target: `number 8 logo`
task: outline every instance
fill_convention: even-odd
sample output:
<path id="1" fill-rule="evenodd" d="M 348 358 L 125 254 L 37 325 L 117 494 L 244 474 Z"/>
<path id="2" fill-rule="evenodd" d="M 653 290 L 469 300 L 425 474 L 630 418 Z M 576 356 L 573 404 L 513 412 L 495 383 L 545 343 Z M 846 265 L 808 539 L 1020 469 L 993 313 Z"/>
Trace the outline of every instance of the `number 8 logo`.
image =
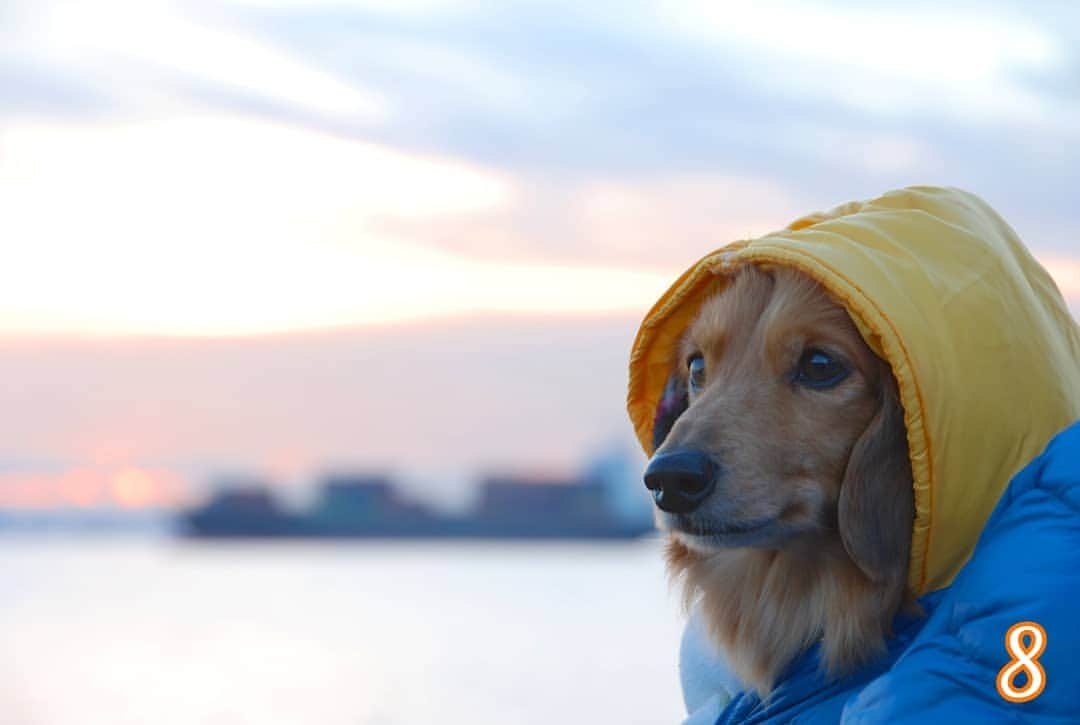
<path id="1" fill-rule="evenodd" d="M 1046 673 L 1037 659 L 1046 649 L 1047 637 L 1045 629 L 1034 621 L 1022 621 L 1011 626 L 1005 636 L 1005 646 L 1012 659 L 998 671 L 996 682 L 997 691 L 1002 698 L 1011 702 L 1021 703 L 1030 701 L 1041 695 L 1046 683 Z M 1022 670 L 1027 676 L 1027 683 L 1019 689 L 1013 686 L 1015 679 Z M 1028 645 L 1023 642 L 1026 637 Z"/>

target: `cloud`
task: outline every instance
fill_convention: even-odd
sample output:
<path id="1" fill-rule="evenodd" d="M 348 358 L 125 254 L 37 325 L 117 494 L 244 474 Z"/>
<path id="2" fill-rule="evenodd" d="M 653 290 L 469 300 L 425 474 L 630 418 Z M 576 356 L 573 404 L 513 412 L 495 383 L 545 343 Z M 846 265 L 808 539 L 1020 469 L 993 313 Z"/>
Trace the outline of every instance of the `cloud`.
<path id="1" fill-rule="evenodd" d="M 0 219 L 0 234 L 9 244 L 9 259 L 1 272 L 0 301 L 6 330 L 130 331 L 214 334 L 352 322 L 428 312 L 434 301 L 404 284 L 409 275 L 434 284 L 455 271 L 441 253 L 378 240 L 365 227 L 378 213 L 408 217 L 482 210 L 502 203 L 510 190 L 505 178 L 458 162 L 420 157 L 286 126 L 240 119 L 199 117 L 126 124 L 25 124 L 0 127 L 5 154 L 0 167 L 0 195 L 7 211 Z M 394 301 L 415 298 L 427 299 L 428 309 L 394 310 Z"/>
<path id="2" fill-rule="evenodd" d="M 230 25 L 228 18 L 203 6 L 202 13 L 170 0 L 110 0 L 92 3 L 53 1 L 38 3 L 20 3 L 12 10 L 16 20 L 0 37 L 6 46 L 4 55 L 29 65 L 67 71 L 97 93 L 113 97 L 138 114 L 157 113 L 185 105 L 178 95 L 183 83 L 207 82 L 235 93 L 278 101 L 335 117 L 366 121 L 385 120 L 390 112 L 386 99 L 309 63 L 278 46 L 264 42 L 253 32 Z"/>
<path id="3" fill-rule="evenodd" d="M 243 7 L 280 10 L 285 9 L 312 11 L 342 10 L 371 13 L 384 16 L 416 18 L 444 17 L 471 13 L 483 9 L 483 3 L 466 0 L 233 0 L 228 4 Z"/>
<path id="4" fill-rule="evenodd" d="M 690 11 L 668 12 L 665 6 L 504 4 L 481 12 L 474 7 L 401 15 L 338 3 L 327 11 L 249 5 L 250 24 L 274 40 L 340 72 L 347 70 L 388 97 L 399 112 L 393 123 L 363 131 L 385 145 L 463 157 L 508 172 L 543 197 L 613 178 L 645 188 L 658 177 L 704 174 L 768 179 L 818 208 L 913 183 L 952 183 L 1016 206 L 1052 232 L 1079 221 L 1066 190 L 1075 187 L 1080 160 L 1075 151 L 1080 101 L 1075 94 L 1076 26 L 1064 7 L 1035 16 L 1003 1 L 941 8 L 917 2 L 899 18 L 879 5 L 832 3 L 771 3 L 725 12 L 726 5 L 689 5 Z M 1064 238 L 1052 233 L 1036 243 L 1068 247 Z M 576 251 L 553 244 L 551 254 Z M 784 16 L 774 36 L 771 21 Z"/>
<path id="5" fill-rule="evenodd" d="M 749 4 L 729 2 L 665 3 L 657 10 L 657 19 L 693 41 L 704 44 L 727 56 L 733 52 L 763 60 L 746 68 L 758 83 L 782 93 L 815 96 L 848 106 L 895 115 L 926 114 L 965 118 L 968 122 L 1005 121 L 1053 123 L 1049 101 L 1017 81 L 1022 73 L 1050 73 L 1064 65 L 1066 54 L 1059 39 L 1036 23 L 1005 13 L 996 17 L 983 12 L 905 8 L 903 13 L 879 7 L 844 7 L 822 2 L 770 2 Z"/>
<path id="6" fill-rule="evenodd" d="M 624 309 L 642 267 L 665 272 L 721 241 L 784 224 L 794 215 L 912 183 L 944 183 L 972 189 L 998 207 L 1032 245 L 1060 256 L 1077 253 L 1075 189 L 1080 179 L 1069 79 L 1077 63 L 1066 15 L 1018 15 L 1020 6 L 999 2 L 942 9 L 918 2 L 900 17 L 885 7 L 814 2 L 741 5 L 507 4 L 419 2 L 254 0 L 217 5 L 156 2 L 94 6 L 52 1 L 6 5 L 0 77 L 13 78 L 0 103 L 19 124 L 8 128 L 0 177 L 24 144 L 61 149 L 79 163 L 50 160 L 50 186 L 66 195 L 61 216 L 15 181 L 13 199 L 22 239 L 35 239 L 38 272 L 50 256 L 102 275 L 100 284 L 51 268 L 51 289 L 33 291 L 22 317 L 53 318 L 47 294 L 78 294 L 125 320 L 125 329 L 145 329 L 155 313 L 173 330 L 243 330 L 257 306 L 271 329 L 373 319 L 378 294 L 407 317 L 425 315 L 449 294 L 468 298 L 450 311 L 499 307 L 476 290 L 494 280 L 514 280 L 506 309 L 533 308 L 543 287 L 562 287 L 568 266 L 588 265 L 578 276 L 627 291 L 611 294 Z M 147 304 L 143 318 L 130 302 L 186 292 L 194 281 L 204 293 L 183 305 L 207 308 L 194 317 Z M 104 270 L 69 240 L 87 238 L 118 262 Z M 424 170 L 385 172 L 387 157 L 430 161 Z M 228 298 L 237 317 L 208 323 L 214 306 Z M 419 284 L 433 290 L 428 302 L 409 295 Z M 249 297 L 237 300 L 232 286 L 243 277 Z M 52 329 L 86 322 L 72 317 L 47 323 Z M 27 141 L 38 123 L 49 144 Z M 296 287 L 289 310 L 279 290 Z M 66 242 L 40 243 L 49 229 Z M 547 265 L 542 274 L 518 268 L 531 263 Z M 415 270 L 437 268 L 444 273 L 429 279 Z M 985 95 L 1007 107 L 979 105 Z M 167 265 L 178 279 L 163 284 Z"/>
<path id="7" fill-rule="evenodd" d="M 999 2 L 941 8 L 917 2 L 900 15 L 883 6 L 829 2 L 742 4 L 527 4 L 486 5 L 425 0 L 400 4 L 372 1 L 303 3 L 281 0 L 204 4 L 103 5 L 84 24 L 81 6 L 50 1 L 15 5 L 36 23 L 10 23 L 8 57 L 42 83 L 81 82 L 90 94 L 117 94 L 117 112 L 132 115 L 155 109 L 174 112 L 249 113 L 425 154 L 457 157 L 543 183 L 656 174 L 704 173 L 772 177 L 801 194 L 821 192 L 824 204 L 874 192 L 887 185 L 938 180 L 966 185 L 988 194 L 1058 185 L 1069 178 L 1058 168 L 1078 168 L 1074 140 L 1080 124 L 1075 84 L 1077 25 L 1064 7 L 1033 15 L 1014 4 Z M 371 114 L 334 111 L 357 94 L 376 102 Z M 97 26 L 116 52 L 76 31 Z M 20 94 L 31 103 L 32 90 L 19 83 Z M 1061 202 L 1053 212 L 1072 219 Z M 989 160 L 1000 172 L 985 172 Z"/>
<path id="8" fill-rule="evenodd" d="M 761 235 L 778 227 L 777 220 L 794 213 L 797 207 L 784 187 L 764 179 L 700 175 L 661 177 L 647 183 L 630 183 L 613 180 L 592 182 L 581 188 L 579 206 L 575 211 L 579 219 L 581 239 L 605 239 L 614 255 L 636 259 L 671 260 L 669 253 L 680 246 L 693 250 L 704 244 L 723 244 L 727 241 Z"/>
<path id="9" fill-rule="evenodd" d="M 407 319 L 479 311 L 594 312 L 635 309 L 665 286 L 663 273 L 604 266 L 528 263 L 511 259 L 477 259 L 445 252 L 430 237 L 418 245 L 385 238 L 374 227 L 378 217 L 404 220 L 445 219 L 497 211 L 511 202 L 514 186 L 500 174 L 458 162 L 390 151 L 379 146 L 250 119 L 198 117 L 126 124 L 8 126 L 0 137 L 9 151 L 0 167 L 0 194 L 11 210 L 0 219 L 0 236 L 15 242 L 0 277 L 1 330 L 99 333 L 234 334 Z"/>
<path id="10" fill-rule="evenodd" d="M 412 219 L 388 216 L 379 218 L 376 228 L 388 237 L 417 243 L 438 238 L 440 246 L 462 256 L 528 264 L 566 264 L 622 267 L 671 272 L 725 242 L 771 231 L 807 210 L 786 188 L 767 179 L 709 174 L 681 174 L 638 180 L 599 178 L 580 182 L 521 187 L 507 205 L 481 213 Z"/>

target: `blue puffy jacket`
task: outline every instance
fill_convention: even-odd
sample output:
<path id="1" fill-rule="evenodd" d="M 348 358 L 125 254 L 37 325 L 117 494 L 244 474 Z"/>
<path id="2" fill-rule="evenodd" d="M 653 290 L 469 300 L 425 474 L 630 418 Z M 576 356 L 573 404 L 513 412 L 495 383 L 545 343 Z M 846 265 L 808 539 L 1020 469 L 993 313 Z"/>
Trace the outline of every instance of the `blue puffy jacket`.
<path id="1" fill-rule="evenodd" d="M 691 723 L 851 723 L 1080 722 L 1080 422 L 1054 437 L 1045 451 L 1013 478 L 985 527 L 972 556 L 950 586 L 920 598 L 927 617 L 898 616 L 887 653 L 869 667 L 839 681 L 826 682 L 818 666 L 816 646 L 789 667 L 767 703 L 740 688 L 726 673 L 721 656 L 705 641 L 698 622 L 692 621 L 684 638 L 682 674 Z M 1005 646 L 1005 635 L 1013 623 L 1035 621 L 1046 630 L 1046 647 L 1037 660 L 1046 674 L 1044 690 L 1029 702 L 1009 702 L 999 695 L 996 684 L 999 671 L 1013 659 Z M 1013 687 L 1023 689 L 1026 673 L 1013 680 Z"/>

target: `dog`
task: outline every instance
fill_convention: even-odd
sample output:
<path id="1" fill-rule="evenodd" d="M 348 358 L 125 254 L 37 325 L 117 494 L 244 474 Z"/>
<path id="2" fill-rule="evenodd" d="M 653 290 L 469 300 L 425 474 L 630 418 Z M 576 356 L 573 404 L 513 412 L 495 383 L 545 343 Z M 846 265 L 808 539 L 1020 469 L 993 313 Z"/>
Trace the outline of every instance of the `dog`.
<path id="1" fill-rule="evenodd" d="M 732 274 L 723 289 L 706 301 L 686 331 L 654 425 L 655 451 L 643 477 L 655 500 L 657 525 L 666 533 L 668 573 L 682 582 L 687 608 L 698 602 L 708 631 L 742 681 L 766 698 L 784 667 L 813 643 L 820 642 L 821 664 L 830 676 L 843 676 L 881 651 L 899 609 L 917 607 L 906 586 L 914 508 L 912 478 L 903 411 L 890 367 L 867 347 L 847 312 L 815 281 L 791 268 L 747 265 Z"/>

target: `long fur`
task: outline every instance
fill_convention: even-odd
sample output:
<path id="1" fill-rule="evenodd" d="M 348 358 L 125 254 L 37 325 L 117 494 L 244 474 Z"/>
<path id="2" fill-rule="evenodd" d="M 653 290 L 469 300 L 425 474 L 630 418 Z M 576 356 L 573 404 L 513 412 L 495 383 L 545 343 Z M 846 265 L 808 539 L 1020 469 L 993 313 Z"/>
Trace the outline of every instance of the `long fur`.
<path id="1" fill-rule="evenodd" d="M 726 506 L 765 504 L 780 486 L 755 473 L 776 463 L 766 459 L 802 446 L 806 455 L 789 454 L 799 473 L 783 486 L 803 487 L 803 501 L 823 501 L 820 507 L 790 504 L 798 532 L 773 546 L 698 547 L 671 521 L 666 556 L 670 575 L 681 581 L 687 607 L 698 600 L 707 629 L 741 679 L 766 697 L 784 668 L 812 643 L 821 642 L 821 664 L 830 676 L 841 676 L 876 656 L 883 648 L 893 618 L 904 603 L 913 606 L 905 591 L 913 508 L 910 467 L 902 411 L 889 368 L 865 346 L 846 313 L 817 284 L 793 271 L 745 268 L 713 304 L 706 303 L 690 331 L 697 345 L 722 347 L 725 377 L 712 399 L 685 403 L 686 411 L 665 422 L 678 448 L 692 445 L 706 449 L 722 462 L 737 457 L 731 477 L 746 471 L 744 489 L 728 491 Z M 770 390 L 771 377 L 755 373 L 805 339 L 837 339 L 854 351 L 862 375 L 850 401 L 841 407 L 813 406 L 817 397 Z M 790 400 L 791 409 L 769 412 L 771 401 Z M 735 407 L 734 423 L 715 422 Z M 677 369 L 671 391 L 686 377 Z M 803 432 L 810 427 L 817 439 Z"/>

